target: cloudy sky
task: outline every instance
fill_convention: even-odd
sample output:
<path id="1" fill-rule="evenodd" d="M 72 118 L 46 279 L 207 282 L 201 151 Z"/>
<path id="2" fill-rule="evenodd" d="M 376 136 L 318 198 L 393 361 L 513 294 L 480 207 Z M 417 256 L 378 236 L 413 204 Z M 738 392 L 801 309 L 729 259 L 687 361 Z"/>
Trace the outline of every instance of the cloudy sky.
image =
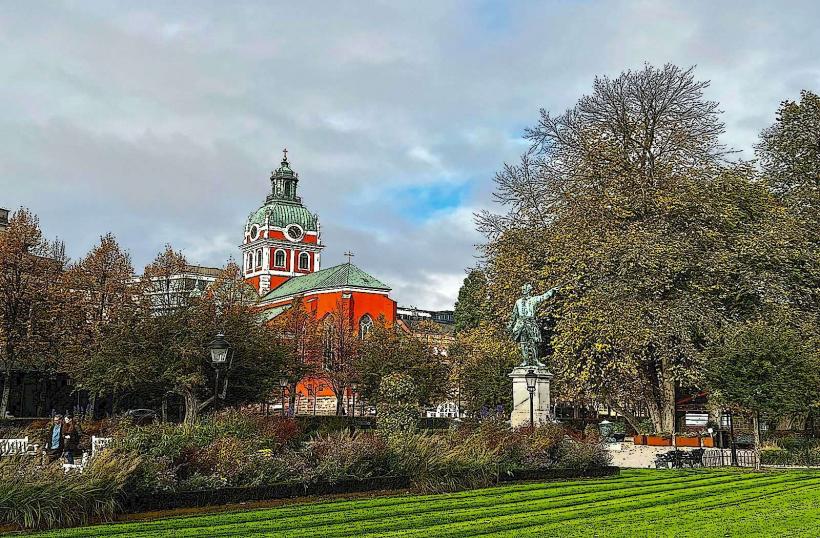
<path id="1" fill-rule="evenodd" d="M 707 96 L 721 102 L 728 131 L 724 141 L 749 155 L 758 131 L 773 120 L 778 103 L 805 88 L 820 90 L 820 2 L 552 2 L 418 1 L 228 2 L 220 1 L 45 2 L 0 0 L 0 207 L 27 206 L 39 215 L 46 234 L 66 239 L 71 257 L 80 257 L 102 233 L 113 231 L 141 269 L 167 242 L 184 251 L 191 262 L 218 266 L 237 253 L 245 220 L 269 192 L 269 176 L 287 145 L 292 165 L 300 174 L 300 193 L 309 208 L 320 215 L 325 244 L 324 266 L 344 261 L 343 251 L 354 250 L 356 264 L 393 286 L 398 302 L 423 308 L 451 308 L 465 269 L 477 263 L 472 212 L 490 205 L 493 173 L 523 152 L 522 130 L 535 122 L 540 106 L 559 113 L 590 88 L 595 74 L 614 75 L 643 63 L 697 65 L 697 77 L 713 81 Z"/>

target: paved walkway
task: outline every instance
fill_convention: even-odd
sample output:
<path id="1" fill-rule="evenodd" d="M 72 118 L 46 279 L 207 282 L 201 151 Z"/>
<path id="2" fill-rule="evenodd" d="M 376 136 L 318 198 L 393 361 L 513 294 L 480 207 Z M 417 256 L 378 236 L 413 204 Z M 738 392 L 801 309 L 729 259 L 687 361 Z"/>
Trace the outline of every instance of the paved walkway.
<path id="1" fill-rule="evenodd" d="M 642 445 L 635 445 L 631 442 L 625 442 L 621 443 L 613 443 L 606 445 L 612 456 L 612 465 L 624 468 L 654 468 L 655 455 L 662 453 L 666 453 L 674 449 L 670 446 L 661 446 L 661 447 Z M 742 461 L 741 464 L 751 466 L 753 450 L 737 450 L 738 456 Z M 728 449 L 723 449 L 724 456 L 727 466 L 731 460 L 731 451 Z M 720 449 L 712 448 L 706 449 L 708 454 L 716 454 L 720 452 Z M 684 447 L 678 447 L 677 449 L 683 451 L 690 451 L 694 448 Z"/>

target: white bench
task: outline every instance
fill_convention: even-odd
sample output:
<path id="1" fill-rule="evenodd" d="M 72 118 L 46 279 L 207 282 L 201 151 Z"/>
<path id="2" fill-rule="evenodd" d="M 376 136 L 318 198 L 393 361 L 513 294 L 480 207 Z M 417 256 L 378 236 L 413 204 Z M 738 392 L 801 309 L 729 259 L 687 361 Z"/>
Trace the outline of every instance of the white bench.
<path id="1" fill-rule="evenodd" d="M 92 436 L 91 451 L 91 455 L 92 457 L 96 455 L 103 450 L 110 446 L 114 439 L 110 437 L 102 437 Z"/>
<path id="2" fill-rule="evenodd" d="M 29 453 L 29 437 L 24 438 L 10 439 L 0 439 L 0 456 L 21 455 Z"/>

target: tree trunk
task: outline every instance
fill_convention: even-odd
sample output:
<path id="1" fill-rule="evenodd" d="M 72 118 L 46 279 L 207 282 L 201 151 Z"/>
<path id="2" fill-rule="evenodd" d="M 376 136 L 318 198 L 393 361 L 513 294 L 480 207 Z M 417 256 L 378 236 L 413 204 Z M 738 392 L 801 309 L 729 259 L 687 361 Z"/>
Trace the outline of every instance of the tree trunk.
<path id="1" fill-rule="evenodd" d="M 10 399 L 11 385 L 11 368 L 7 367 L 4 372 L 3 385 L 2 397 L 0 400 L 0 419 L 6 418 L 7 413 Z"/>
<path id="2" fill-rule="evenodd" d="M 186 427 L 190 427 L 194 426 L 197 420 L 200 409 L 200 403 L 193 390 L 186 388 L 181 391 L 182 393 L 185 408 L 184 423 Z"/>
<path id="3" fill-rule="evenodd" d="M 753 427 L 754 445 L 755 470 L 760 470 L 761 466 L 761 460 L 760 462 L 761 452 L 761 445 L 759 417 L 759 412 L 754 412 L 752 416 Z"/>
<path id="4" fill-rule="evenodd" d="M 89 403 L 90 411 L 90 416 L 91 420 L 96 420 L 96 414 L 97 398 L 98 396 L 96 391 L 90 394 L 90 399 Z"/>
<path id="5" fill-rule="evenodd" d="M 297 383 L 291 383 L 288 388 L 289 396 L 289 405 L 287 410 L 289 415 L 295 417 L 297 411 L 296 407 L 297 389 Z"/>
<path id="6" fill-rule="evenodd" d="M 662 358 L 660 362 L 660 369 L 651 364 L 648 371 L 649 382 L 653 385 L 647 392 L 645 396 L 648 411 L 654 427 L 657 433 L 674 433 L 675 427 L 675 380 L 671 372 L 671 365 L 668 359 Z"/>
<path id="7" fill-rule="evenodd" d="M 163 395 L 161 406 L 161 419 L 162 423 L 168 423 L 168 392 Z"/>
<path id="8" fill-rule="evenodd" d="M 344 402 L 345 392 L 344 388 L 336 392 L 336 415 L 339 416 L 344 414 Z"/>
<path id="9" fill-rule="evenodd" d="M 608 401 L 608 406 L 618 414 L 622 416 L 632 427 L 637 433 L 638 429 L 638 425 L 639 421 L 636 416 L 629 411 L 623 407 L 612 401 Z"/>
<path id="10" fill-rule="evenodd" d="M 46 396 L 48 392 L 50 392 L 50 383 L 46 378 L 41 378 L 38 382 L 38 395 L 36 408 L 35 415 L 39 417 L 43 417 L 45 412 Z"/>

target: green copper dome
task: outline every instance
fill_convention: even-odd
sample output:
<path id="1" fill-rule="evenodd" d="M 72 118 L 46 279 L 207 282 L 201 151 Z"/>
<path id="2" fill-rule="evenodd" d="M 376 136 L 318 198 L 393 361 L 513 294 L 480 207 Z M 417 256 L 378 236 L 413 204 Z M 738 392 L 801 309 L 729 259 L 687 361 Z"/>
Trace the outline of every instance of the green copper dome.
<path id="1" fill-rule="evenodd" d="M 280 167 L 272 172 L 270 179 L 271 183 L 271 192 L 266 199 L 266 203 L 255 212 L 250 214 L 247 226 L 257 225 L 261 227 L 268 225 L 283 228 L 295 223 L 305 231 L 318 231 L 318 220 L 316 215 L 312 214 L 302 205 L 301 200 L 297 195 L 298 175 L 291 168 L 287 159 L 287 152 L 285 148 Z"/>
<path id="2" fill-rule="evenodd" d="M 269 225 L 283 228 L 292 224 L 297 224 L 306 231 L 318 231 L 318 219 L 316 215 L 311 214 L 309 210 L 299 203 L 279 200 L 274 200 L 268 202 L 253 213 L 250 214 L 248 221 L 248 226 L 254 225 L 263 226 Z"/>

